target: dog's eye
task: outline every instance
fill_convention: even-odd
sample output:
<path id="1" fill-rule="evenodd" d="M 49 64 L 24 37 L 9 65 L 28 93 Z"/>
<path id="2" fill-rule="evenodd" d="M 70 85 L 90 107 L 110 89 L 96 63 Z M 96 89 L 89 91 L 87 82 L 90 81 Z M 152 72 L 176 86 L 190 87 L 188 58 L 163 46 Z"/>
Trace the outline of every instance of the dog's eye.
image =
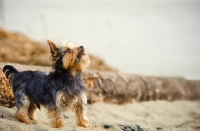
<path id="1" fill-rule="evenodd" d="M 69 48 L 67 48 L 66 51 L 67 53 L 71 53 L 73 51 Z"/>

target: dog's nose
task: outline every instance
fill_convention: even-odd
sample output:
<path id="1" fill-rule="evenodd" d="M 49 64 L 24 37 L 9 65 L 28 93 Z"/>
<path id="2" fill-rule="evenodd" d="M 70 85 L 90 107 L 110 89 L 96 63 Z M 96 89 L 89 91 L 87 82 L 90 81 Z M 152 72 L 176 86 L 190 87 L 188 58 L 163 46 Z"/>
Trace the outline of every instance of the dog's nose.
<path id="1" fill-rule="evenodd" d="M 83 48 L 85 47 L 81 46 L 78 48 L 85 49 Z"/>

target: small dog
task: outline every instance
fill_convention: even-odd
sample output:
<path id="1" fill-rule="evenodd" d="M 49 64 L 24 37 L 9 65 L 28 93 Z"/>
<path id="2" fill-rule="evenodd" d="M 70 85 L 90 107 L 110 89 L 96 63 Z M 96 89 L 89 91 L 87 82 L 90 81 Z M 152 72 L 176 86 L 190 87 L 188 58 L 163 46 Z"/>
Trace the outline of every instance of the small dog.
<path id="1" fill-rule="evenodd" d="M 48 74 L 38 71 L 24 71 L 20 72 L 12 66 L 8 65 L 4 66 L 3 70 L 6 76 L 9 80 L 12 87 L 15 98 L 15 103 L 17 108 L 16 117 L 18 120 L 24 123 L 29 124 L 31 123 L 30 119 L 35 121 L 38 123 L 46 124 L 45 123 L 37 119 L 35 114 L 37 107 L 39 110 L 41 105 L 45 107 L 48 111 L 47 115 L 50 120 L 52 127 L 57 128 L 64 126 L 63 112 L 70 108 L 71 110 L 75 112 L 77 126 L 88 127 L 88 121 L 85 115 L 85 111 L 84 107 L 87 103 L 86 92 L 85 94 L 86 88 L 82 79 L 82 71 L 89 66 L 90 60 L 88 55 L 86 51 L 83 46 L 78 46 L 70 42 L 67 42 L 60 46 L 55 45 L 52 41 L 48 40 L 48 43 L 50 47 L 51 55 L 52 66 L 54 70 Z"/>

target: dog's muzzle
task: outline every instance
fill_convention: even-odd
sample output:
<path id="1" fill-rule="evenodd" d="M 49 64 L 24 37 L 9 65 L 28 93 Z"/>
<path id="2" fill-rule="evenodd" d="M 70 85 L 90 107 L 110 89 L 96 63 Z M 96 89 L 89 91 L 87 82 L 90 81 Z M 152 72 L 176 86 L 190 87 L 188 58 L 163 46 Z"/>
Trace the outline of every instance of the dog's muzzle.
<path id="1" fill-rule="evenodd" d="M 84 55 L 84 48 L 85 47 L 81 46 L 79 47 L 79 51 L 77 55 L 77 58 L 81 58 L 82 55 Z"/>

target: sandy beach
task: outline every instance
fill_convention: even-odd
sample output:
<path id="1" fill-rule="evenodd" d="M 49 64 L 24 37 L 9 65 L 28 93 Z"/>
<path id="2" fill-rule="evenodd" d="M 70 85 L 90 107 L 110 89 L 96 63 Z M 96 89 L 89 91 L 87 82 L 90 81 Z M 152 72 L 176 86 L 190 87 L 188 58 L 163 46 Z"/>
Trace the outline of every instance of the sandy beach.
<path id="1" fill-rule="evenodd" d="M 38 118 L 42 120 L 48 124 L 46 125 L 37 124 L 33 122 L 30 126 L 19 122 L 14 118 L 14 114 L 16 110 L 16 107 L 10 108 L 0 106 L 0 115 L 5 118 L 0 118 L 0 131 L 49 131 L 47 130 L 56 131 L 62 131 L 66 130 L 71 131 L 86 131 L 93 130 L 97 131 L 106 130 L 113 130 L 111 131 L 121 130 L 125 127 L 131 126 L 134 128 L 138 124 L 142 130 L 147 131 L 155 131 L 159 130 L 166 131 L 200 131 L 200 101 L 177 101 L 173 102 L 161 101 L 150 101 L 148 102 L 135 103 L 120 105 L 112 104 L 97 102 L 99 103 L 92 104 L 87 106 L 87 113 L 89 121 L 89 127 L 87 128 L 77 127 L 75 122 L 75 118 L 73 112 L 69 111 L 64 114 L 65 120 L 65 126 L 59 129 L 51 128 L 48 122 L 49 122 L 46 116 L 46 109 L 42 108 L 40 112 L 39 110 L 37 113 Z"/>

